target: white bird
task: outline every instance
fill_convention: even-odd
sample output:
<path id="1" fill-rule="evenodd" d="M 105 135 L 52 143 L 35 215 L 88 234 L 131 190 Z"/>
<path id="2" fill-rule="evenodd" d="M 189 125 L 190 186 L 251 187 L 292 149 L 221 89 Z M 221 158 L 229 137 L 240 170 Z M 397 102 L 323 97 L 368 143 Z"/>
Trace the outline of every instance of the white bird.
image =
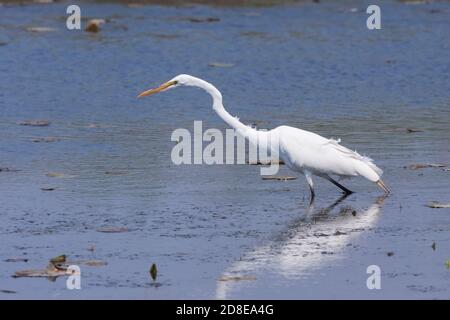
<path id="1" fill-rule="evenodd" d="M 312 202 L 315 196 L 312 175 L 326 179 L 341 189 L 347 195 L 353 193 L 330 176 L 347 177 L 361 176 L 378 185 L 388 195 L 389 190 L 381 179 L 383 171 L 374 164 L 372 159 L 361 155 L 339 144 L 340 141 L 325 138 L 315 133 L 288 126 L 280 126 L 269 131 L 260 131 L 244 124 L 227 112 L 223 106 L 221 93 L 216 87 L 204 80 L 185 74 L 181 74 L 156 88 L 145 91 L 138 95 L 138 98 L 147 96 L 180 86 L 191 86 L 201 88 L 211 95 L 213 102 L 213 108 L 220 117 L 240 134 L 244 136 L 252 143 L 258 144 L 269 136 L 277 138 L 279 143 L 279 156 L 292 171 L 302 173 L 305 177 L 310 189 Z"/>

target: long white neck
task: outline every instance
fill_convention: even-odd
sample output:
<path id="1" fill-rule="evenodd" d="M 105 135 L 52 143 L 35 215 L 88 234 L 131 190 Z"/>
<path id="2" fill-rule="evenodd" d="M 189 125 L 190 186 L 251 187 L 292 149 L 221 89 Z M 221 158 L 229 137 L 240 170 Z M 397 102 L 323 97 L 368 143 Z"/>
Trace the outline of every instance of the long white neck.
<path id="1" fill-rule="evenodd" d="M 216 87 L 204 80 L 197 78 L 192 77 L 192 81 L 187 85 L 195 86 L 200 88 L 204 90 L 212 96 L 213 102 L 213 108 L 220 117 L 231 127 L 235 129 L 238 133 L 247 137 L 251 141 L 255 139 L 258 131 L 240 122 L 238 118 L 234 117 L 225 110 L 222 100 L 222 96 L 220 92 Z"/>

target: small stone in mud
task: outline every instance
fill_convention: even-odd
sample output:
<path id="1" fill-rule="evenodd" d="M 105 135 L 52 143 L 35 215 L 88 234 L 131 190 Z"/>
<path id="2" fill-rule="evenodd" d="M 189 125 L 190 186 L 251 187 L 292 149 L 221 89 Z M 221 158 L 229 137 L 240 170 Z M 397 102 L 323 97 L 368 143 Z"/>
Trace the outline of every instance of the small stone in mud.
<path id="1" fill-rule="evenodd" d="M 284 181 L 293 180 L 297 179 L 297 177 L 289 176 L 262 176 L 262 179 L 265 180 L 273 180 Z"/>
<path id="2" fill-rule="evenodd" d="M 92 19 L 87 22 L 87 25 L 85 29 L 86 32 L 96 33 L 100 31 L 100 25 L 105 23 L 106 21 L 103 19 Z"/>
<path id="3" fill-rule="evenodd" d="M 19 125 L 28 126 L 34 126 L 43 127 L 48 126 L 50 125 L 50 121 L 46 120 L 26 120 L 18 123 Z"/>
<path id="4" fill-rule="evenodd" d="M 388 257 L 392 257 L 394 254 L 394 252 L 390 251 L 392 252 L 387 252 L 387 255 Z"/>
<path id="5" fill-rule="evenodd" d="M 150 270 L 149 271 L 151 277 L 153 281 L 155 281 L 157 276 L 157 268 L 155 263 L 154 262 L 151 266 Z"/>
<path id="6" fill-rule="evenodd" d="M 97 232 L 108 233 L 117 233 L 128 232 L 129 230 L 128 228 L 124 227 L 101 227 L 96 230 Z"/>
<path id="7" fill-rule="evenodd" d="M 9 259 L 5 259 L 4 262 L 28 262 L 28 259 L 24 258 L 7 258 Z"/>
<path id="8" fill-rule="evenodd" d="M 426 205 L 431 208 L 450 208 L 450 204 L 445 204 L 434 201 L 431 202 Z"/>
<path id="9" fill-rule="evenodd" d="M 42 187 L 41 190 L 44 191 L 53 191 L 57 189 L 56 187 Z"/>
<path id="10" fill-rule="evenodd" d="M 37 143 L 42 142 L 48 143 L 60 141 L 60 139 L 56 137 L 37 137 L 39 138 L 35 138 L 30 141 Z"/>

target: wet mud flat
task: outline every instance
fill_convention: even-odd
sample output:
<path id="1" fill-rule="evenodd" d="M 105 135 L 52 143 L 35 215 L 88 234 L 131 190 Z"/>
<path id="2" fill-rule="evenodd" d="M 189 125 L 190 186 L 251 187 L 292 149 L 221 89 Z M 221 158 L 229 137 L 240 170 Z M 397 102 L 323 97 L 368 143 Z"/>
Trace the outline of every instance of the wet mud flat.
<path id="1" fill-rule="evenodd" d="M 2 59 L 0 85 L 0 191 L 2 195 L 0 222 L 0 295 L 2 299 L 26 298 L 63 299 L 92 298 L 126 298 L 149 299 L 174 298 L 371 298 L 445 299 L 449 297 L 450 221 L 449 147 L 448 38 L 450 24 L 448 3 L 410 5 L 394 1 L 385 3 L 383 33 L 367 33 L 363 8 L 357 1 L 346 3 L 299 4 L 266 8 L 221 8 L 198 5 L 186 7 L 130 7 L 117 4 L 86 4 L 84 21 L 103 19 L 99 32 L 65 30 L 65 2 L 45 5 L 5 6 L 0 9 L 0 52 Z M 150 101 L 136 102 L 136 93 L 182 72 L 198 75 L 217 85 L 225 97 L 227 109 L 245 122 L 265 129 L 287 124 L 341 139 L 343 144 L 375 158 L 393 194 L 384 200 L 374 186 L 358 178 L 341 182 L 358 192 L 342 200 L 337 189 L 325 181 L 317 180 L 317 198 L 311 207 L 305 180 L 282 166 L 277 176 L 261 179 L 258 165 L 212 166 L 177 166 L 170 163 L 171 133 L 175 128 L 191 128 L 194 120 L 204 120 L 204 128 L 226 128 L 210 108 L 210 99 L 201 92 L 183 89 Z M 370 264 L 381 268 L 381 290 L 368 290 L 366 283 Z M 66 289 L 69 264 L 80 266 L 81 290 Z"/>

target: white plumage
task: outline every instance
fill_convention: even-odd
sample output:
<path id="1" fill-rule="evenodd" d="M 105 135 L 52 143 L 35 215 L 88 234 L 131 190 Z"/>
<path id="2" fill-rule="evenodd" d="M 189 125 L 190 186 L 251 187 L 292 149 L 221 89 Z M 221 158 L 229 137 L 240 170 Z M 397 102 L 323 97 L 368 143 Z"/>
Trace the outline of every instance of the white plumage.
<path id="1" fill-rule="evenodd" d="M 279 156 L 291 170 L 304 174 L 310 188 L 312 201 L 314 197 L 314 192 L 312 176 L 318 176 L 328 180 L 340 188 L 347 194 L 353 193 L 330 176 L 335 175 L 342 177 L 348 177 L 361 176 L 378 185 L 386 194 L 390 192 L 381 179 L 383 171 L 374 164 L 373 160 L 343 146 L 337 140 L 325 138 L 315 133 L 288 126 L 281 126 L 269 131 L 259 131 L 240 122 L 239 118 L 231 116 L 224 108 L 220 91 L 211 84 L 201 79 L 188 75 L 182 74 L 156 88 L 142 92 L 138 97 L 142 97 L 183 85 L 199 87 L 209 93 L 213 99 L 213 108 L 222 119 L 239 133 L 245 136 L 251 143 L 258 144 L 269 136 L 276 138 L 279 144 Z"/>

